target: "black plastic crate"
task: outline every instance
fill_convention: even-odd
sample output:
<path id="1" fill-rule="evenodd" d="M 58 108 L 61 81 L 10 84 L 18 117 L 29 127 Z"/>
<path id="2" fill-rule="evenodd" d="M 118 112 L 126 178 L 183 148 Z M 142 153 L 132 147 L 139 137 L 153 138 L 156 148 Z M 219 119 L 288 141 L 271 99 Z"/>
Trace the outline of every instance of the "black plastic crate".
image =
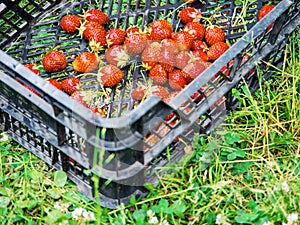
<path id="1" fill-rule="evenodd" d="M 76 183 L 78 190 L 90 198 L 95 199 L 93 175 L 99 178 L 98 194 L 104 207 L 115 208 L 121 203 L 127 204 L 131 196 L 145 196 L 147 191 L 144 185 L 147 181 L 155 185 L 158 181 L 155 173 L 156 167 L 163 167 L 170 161 L 174 163 L 185 155 L 183 143 L 191 143 L 194 134 L 208 135 L 239 104 L 232 94 L 232 88 L 240 90 L 246 84 L 252 93 L 260 84 L 257 74 L 250 71 L 263 59 L 279 66 L 282 61 L 283 51 L 289 35 L 300 24 L 299 1 L 282 0 L 276 8 L 257 24 L 257 12 L 266 1 L 253 1 L 247 8 L 247 17 L 239 18 L 242 6 L 233 4 L 236 1 L 208 2 L 204 4 L 197 2 L 193 6 L 201 9 L 205 17 L 217 9 L 219 14 L 215 14 L 215 23 L 223 27 L 226 33 L 226 38 L 232 45 L 230 49 L 176 96 L 168 105 L 155 96 L 151 96 L 139 104 L 131 99 L 129 94 L 141 77 L 138 65 L 129 65 L 124 68 L 125 78 L 123 82 L 111 91 L 111 102 L 104 104 L 108 113 L 106 118 L 96 117 L 92 112 L 46 82 L 43 78 L 55 75 L 59 79 L 77 75 L 69 65 L 63 73 L 42 73 L 40 77 L 28 71 L 22 64 L 33 62 L 39 63 L 47 50 L 57 46 L 66 53 L 70 65 L 75 56 L 87 47 L 87 42 L 74 35 L 69 35 L 62 31 L 58 25 L 61 18 L 67 13 L 81 13 L 91 6 L 88 1 L 48 1 L 30 1 L 37 12 L 36 16 L 29 17 L 18 14 L 27 23 L 8 37 L 8 32 L 0 33 L 0 76 L 0 113 L 1 129 L 6 131 L 17 141 L 46 162 L 58 169 L 64 170 L 70 179 Z M 133 24 L 141 23 L 143 28 L 155 19 L 168 15 L 174 26 L 182 27 L 174 10 L 185 7 L 181 1 L 136 1 L 125 4 L 102 0 L 97 6 L 110 16 L 109 27 L 120 27 L 125 29 Z M 34 94 L 19 83 L 16 78 L 36 90 L 40 96 Z M 47 2 L 47 9 L 42 9 L 32 3 L 37 2 Z M 227 76 L 219 72 L 227 64 L 231 74 Z M 196 92 L 203 96 L 200 102 L 190 97 Z M 14 26 L 7 23 L 8 13 L 4 19 L 0 17 L 3 26 Z M 265 28 L 276 20 L 275 24 L 269 33 Z M 168 122 L 163 119 L 171 113 L 175 114 Z M 244 54 L 249 54 L 248 60 L 241 64 Z M 11 10 L 14 5 L 5 4 L 7 10 Z M 185 142 L 175 142 L 178 136 Z M 128 83 L 128 76 L 132 76 L 132 82 Z M 267 73 L 263 79 L 267 79 L 271 74 Z"/>

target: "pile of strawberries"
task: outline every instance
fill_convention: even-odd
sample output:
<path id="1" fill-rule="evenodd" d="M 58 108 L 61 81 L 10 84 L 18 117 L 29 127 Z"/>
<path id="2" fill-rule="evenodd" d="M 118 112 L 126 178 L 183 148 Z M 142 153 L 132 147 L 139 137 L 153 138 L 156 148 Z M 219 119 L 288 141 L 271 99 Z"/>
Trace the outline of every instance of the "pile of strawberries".
<path id="1" fill-rule="evenodd" d="M 131 98 L 139 102 L 148 96 L 154 94 L 161 98 L 163 101 L 168 102 L 182 89 L 191 82 L 198 76 L 227 50 L 231 47 L 226 43 L 224 31 L 219 27 L 215 25 L 206 26 L 203 22 L 204 19 L 200 10 L 193 7 L 187 7 L 178 12 L 178 17 L 183 27 L 177 32 L 169 21 L 164 19 L 159 19 L 152 22 L 146 29 L 142 30 L 138 27 L 131 27 L 126 30 L 119 28 L 112 28 L 107 30 L 103 27 L 109 22 L 109 18 L 105 13 L 98 9 L 92 9 L 85 12 L 81 15 L 75 15 L 69 14 L 64 16 L 60 22 L 60 26 L 63 31 L 70 34 L 77 32 L 88 44 L 87 51 L 81 52 L 76 56 L 72 63 L 73 70 L 80 74 L 94 74 L 101 87 L 106 88 L 114 87 L 123 80 L 124 76 L 122 68 L 130 64 L 133 58 L 140 63 L 149 78 L 149 82 L 142 84 L 135 84 L 131 92 Z M 81 87 L 82 83 L 78 77 L 70 77 L 60 81 L 50 78 L 46 80 L 53 85 L 71 96 L 71 97 L 101 116 L 106 117 L 105 110 L 94 106 L 92 107 L 87 103 L 85 94 Z M 46 72 L 50 73 L 63 71 L 68 65 L 67 59 L 63 52 L 55 49 L 46 53 L 42 61 L 43 68 Z M 26 64 L 26 66 L 38 75 L 40 71 L 33 64 Z M 223 68 L 223 72 L 228 68 Z M 228 75 L 228 71 L 223 75 Z"/>

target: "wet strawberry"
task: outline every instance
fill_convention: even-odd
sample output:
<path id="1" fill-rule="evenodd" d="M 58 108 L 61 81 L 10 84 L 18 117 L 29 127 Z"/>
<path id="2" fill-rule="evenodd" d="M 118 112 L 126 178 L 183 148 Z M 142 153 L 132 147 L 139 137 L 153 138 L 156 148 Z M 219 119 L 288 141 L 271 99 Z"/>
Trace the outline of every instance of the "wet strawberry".
<path id="1" fill-rule="evenodd" d="M 106 50 L 105 55 L 106 62 L 110 64 L 114 65 L 121 68 L 125 66 L 128 62 L 130 58 L 130 57 L 127 53 L 123 45 L 114 45 L 112 46 Z"/>
<path id="2" fill-rule="evenodd" d="M 72 14 L 68 15 L 63 16 L 63 17 L 60 22 L 60 26 L 62 29 L 63 30 L 68 33 L 75 33 L 77 31 L 81 24 L 82 18 L 76 15 L 70 15 Z"/>
<path id="3" fill-rule="evenodd" d="M 76 91 L 72 93 L 70 97 L 86 107 L 88 106 L 87 102 L 85 100 L 84 93 L 81 93 L 80 91 Z"/>
<path id="4" fill-rule="evenodd" d="M 117 67 L 111 64 L 108 64 L 101 68 L 100 68 L 98 72 L 100 81 L 104 87 L 105 86 L 111 87 L 115 86 L 122 81 L 123 77 L 123 72 Z"/>
<path id="5" fill-rule="evenodd" d="M 180 11 L 178 15 L 182 23 L 186 24 L 186 23 L 194 21 L 195 22 L 199 22 L 201 20 L 202 16 L 202 15 L 201 11 L 193 7 L 189 7 Z"/>
<path id="6" fill-rule="evenodd" d="M 214 25 L 207 27 L 205 34 L 205 41 L 207 45 L 211 46 L 216 43 L 219 42 L 224 42 L 225 40 L 225 33 L 221 28 Z"/>
<path id="7" fill-rule="evenodd" d="M 167 72 L 172 72 L 174 70 L 175 60 L 175 55 L 172 51 L 170 52 L 166 50 L 162 50 L 160 53 L 159 58 L 159 65 L 160 63 Z"/>
<path id="8" fill-rule="evenodd" d="M 154 84 L 158 85 L 162 85 L 166 83 L 167 81 L 168 74 L 166 70 L 164 69 L 162 65 L 158 64 L 155 65 L 155 66 L 150 69 L 149 74 L 150 79 L 152 79 L 154 83 Z"/>
<path id="9" fill-rule="evenodd" d="M 145 85 L 141 85 L 132 90 L 131 95 L 132 99 L 137 100 L 135 101 L 139 101 L 143 99 L 145 95 L 145 92 L 147 87 Z"/>
<path id="10" fill-rule="evenodd" d="M 175 55 L 176 53 L 177 55 L 179 51 L 179 47 L 175 40 L 174 40 L 170 38 L 166 38 L 168 39 L 164 39 L 161 41 L 161 45 L 162 51 L 166 51 Z"/>
<path id="11" fill-rule="evenodd" d="M 46 80 L 48 82 L 58 89 L 61 90 L 62 90 L 62 88 L 61 83 L 57 80 L 53 78 L 50 78 Z"/>
<path id="12" fill-rule="evenodd" d="M 108 23 L 109 19 L 109 17 L 102 11 L 98 9 L 93 9 L 86 11 L 84 14 L 84 18 L 89 21 L 94 21 L 100 24 L 100 25 L 104 25 L 104 24 Z"/>
<path id="13" fill-rule="evenodd" d="M 209 61 L 209 58 L 206 52 L 202 50 L 194 50 L 193 53 L 194 56 L 204 61 Z"/>
<path id="14" fill-rule="evenodd" d="M 171 36 L 172 30 L 172 25 L 169 21 L 165 20 L 156 20 L 152 22 L 149 28 L 150 32 L 150 35 L 153 40 L 161 40 L 172 37 Z"/>
<path id="15" fill-rule="evenodd" d="M 193 45 L 191 49 L 194 50 L 202 50 L 207 51 L 208 49 L 208 48 L 207 44 L 203 41 L 199 40 L 195 40 L 193 43 Z"/>
<path id="16" fill-rule="evenodd" d="M 109 30 L 108 29 L 106 36 L 107 44 L 108 46 L 115 45 L 120 45 L 124 43 L 125 38 L 127 34 L 125 30 L 118 28 L 113 28 Z"/>
<path id="17" fill-rule="evenodd" d="M 218 42 L 214 44 L 209 48 L 209 49 L 207 53 L 208 58 L 213 61 L 217 59 L 224 53 L 229 49 L 229 45 L 227 43 L 223 42 Z"/>
<path id="18" fill-rule="evenodd" d="M 72 95 L 74 92 L 79 90 L 81 83 L 81 82 L 78 78 L 72 77 L 68 78 L 67 78 L 61 81 L 61 84 L 62 90 L 66 92 L 67 94 Z"/>
<path id="19" fill-rule="evenodd" d="M 40 71 L 36 65 L 32 63 L 28 64 L 25 64 L 23 65 L 34 73 L 38 75 L 40 74 Z"/>
<path id="20" fill-rule="evenodd" d="M 185 67 L 183 70 L 187 75 L 188 77 L 188 79 L 193 80 L 201 74 L 207 67 L 202 61 L 203 60 L 196 60 L 198 61 L 194 61 L 190 63 L 186 66 Z"/>
<path id="21" fill-rule="evenodd" d="M 258 15 L 258 21 L 259 21 L 264 17 L 276 7 L 273 5 L 265 5 L 259 10 Z M 272 27 L 274 23 L 270 24 L 267 28 L 267 30 L 270 30 Z"/>
<path id="22" fill-rule="evenodd" d="M 142 59 L 143 66 L 147 69 L 149 69 L 156 65 L 158 63 L 160 55 L 161 49 L 161 45 L 160 43 L 155 41 L 150 44 L 146 46 L 142 53 L 141 59 Z"/>
<path id="23" fill-rule="evenodd" d="M 172 89 L 176 91 L 179 91 L 187 85 L 184 75 L 181 70 L 175 69 L 177 70 L 172 71 L 168 76 L 169 80 L 169 84 Z"/>
<path id="24" fill-rule="evenodd" d="M 74 60 L 72 63 L 73 69 L 78 72 L 83 73 L 87 72 L 91 72 L 97 69 L 100 61 L 97 55 L 93 53 L 89 52 L 81 52 Z"/>
<path id="25" fill-rule="evenodd" d="M 51 50 L 50 52 L 46 53 L 46 54 L 43 59 L 42 62 L 44 69 L 48 72 L 57 72 L 61 71 L 66 68 L 67 64 L 67 59 L 65 55 L 60 51 L 56 50 Z"/>
<path id="26" fill-rule="evenodd" d="M 172 33 L 172 39 L 175 40 L 175 41 L 179 47 L 180 50 L 188 50 L 192 48 L 194 39 L 193 39 L 192 35 L 187 32 L 183 31 L 178 32 L 180 33 Z"/>
<path id="27" fill-rule="evenodd" d="M 148 39 L 147 38 L 145 34 L 136 33 L 126 37 L 124 42 L 126 51 L 131 55 L 138 55 L 142 53 L 146 45 Z"/>
<path id="28" fill-rule="evenodd" d="M 193 39 L 196 40 L 203 40 L 205 35 L 206 29 L 204 25 L 199 23 L 200 22 L 188 22 L 183 28 L 183 30 L 187 32 L 192 35 Z"/>

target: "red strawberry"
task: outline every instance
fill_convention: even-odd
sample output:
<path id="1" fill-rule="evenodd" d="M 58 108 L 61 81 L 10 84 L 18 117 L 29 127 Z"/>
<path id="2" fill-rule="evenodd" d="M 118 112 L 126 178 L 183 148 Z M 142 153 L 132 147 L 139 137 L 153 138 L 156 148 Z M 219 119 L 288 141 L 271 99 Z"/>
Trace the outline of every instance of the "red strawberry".
<path id="1" fill-rule="evenodd" d="M 162 85 L 166 83 L 167 81 L 168 74 L 166 70 L 164 69 L 162 65 L 158 64 L 155 65 L 155 66 L 150 69 L 149 73 L 149 77 L 153 80 L 154 84 L 158 85 Z"/>
<path id="2" fill-rule="evenodd" d="M 172 30 L 172 25 L 169 21 L 165 20 L 156 20 L 152 22 L 149 28 L 150 32 L 150 35 L 153 40 L 161 40 L 172 37 L 171 36 Z"/>
<path id="3" fill-rule="evenodd" d="M 193 36 L 194 40 L 203 40 L 205 35 L 206 29 L 204 25 L 199 23 L 200 22 L 189 22 L 184 26 L 183 30 L 187 32 Z"/>
<path id="4" fill-rule="evenodd" d="M 132 99 L 139 101 L 143 99 L 145 95 L 145 91 L 147 87 L 145 85 L 141 85 L 132 90 L 131 95 Z"/>
<path id="5" fill-rule="evenodd" d="M 273 5 L 265 5 L 259 10 L 258 15 L 258 21 L 259 21 L 264 17 L 271 11 L 276 7 Z M 272 27 L 274 23 L 270 24 L 267 28 L 267 30 L 270 30 Z"/>
<path id="6" fill-rule="evenodd" d="M 166 38 L 168 39 L 164 39 L 161 41 L 161 45 L 162 51 L 168 51 L 170 53 L 174 54 L 178 54 L 179 50 L 179 47 L 175 40 L 174 40 L 170 38 Z"/>
<path id="7" fill-rule="evenodd" d="M 214 25 L 207 27 L 205 34 L 205 40 L 206 44 L 210 46 L 214 44 L 215 43 L 220 42 L 224 42 L 225 40 L 225 33 L 221 28 Z"/>
<path id="8" fill-rule="evenodd" d="M 194 93 L 191 97 L 195 103 L 199 103 L 204 97 L 204 95 L 197 91 L 195 92 Z"/>
<path id="9" fill-rule="evenodd" d="M 175 60 L 175 54 L 174 56 L 173 52 L 170 52 L 166 50 L 165 50 L 161 51 L 161 52 L 159 56 L 159 62 L 167 72 L 172 72 L 174 70 Z"/>
<path id="10" fill-rule="evenodd" d="M 81 24 L 82 18 L 78 16 L 74 15 L 64 15 L 60 22 L 60 26 L 65 32 L 69 33 L 73 33 L 77 31 Z"/>
<path id="11" fill-rule="evenodd" d="M 98 72 L 100 81 L 104 87 L 105 86 L 112 87 L 116 85 L 122 81 L 123 77 L 123 72 L 117 67 L 113 65 L 109 64 L 101 68 L 100 68 Z"/>
<path id="12" fill-rule="evenodd" d="M 60 82 L 55 79 L 51 78 L 50 78 L 46 80 L 48 82 L 58 89 L 61 90 L 62 90 L 62 87 Z"/>
<path id="13" fill-rule="evenodd" d="M 103 11 L 102 11 L 98 9 L 93 9 L 86 11 L 84 14 L 84 18 L 89 21 L 94 21 L 102 25 L 106 24 L 107 22 L 108 24 L 109 18 Z"/>
<path id="14" fill-rule="evenodd" d="M 172 38 L 178 45 L 180 50 L 189 50 L 193 46 L 193 42 L 194 40 L 192 35 L 187 32 L 183 31 L 178 32 L 180 33 L 172 33 Z"/>
<path id="15" fill-rule="evenodd" d="M 207 44 L 203 41 L 199 40 L 195 40 L 193 43 L 192 50 L 202 50 L 207 51 L 208 48 Z"/>
<path id="16" fill-rule="evenodd" d="M 34 73 L 38 75 L 40 74 L 40 70 L 38 68 L 35 64 L 24 64 L 25 68 L 26 67 Z"/>
<path id="17" fill-rule="evenodd" d="M 169 80 L 169 84 L 172 89 L 176 91 L 179 91 L 186 86 L 186 81 L 183 74 L 181 70 L 175 69 L 177 70 L 172 71 L 168 76 Z"/>
<path id="18" fill-rule="evenodd" d="M 179 91 L 175 91 L 171 92 L 162 99 L 164 102 L 169 103 L 170 103 L 173 98 L 178 94 L 181 92 Z"/>
<path id="19" fill-rule="evenodd" d="M 84 93 L 81 93 L 80 91 L 76 91 L 72 93 L 70 97 L 86 107 L 88 106 L 87 103 L 84 98 Z"/>
<path id="20" fill-rule="evenodd" d="M 124 43 L 125 38 L 127 34 L 125 30 L 118 28 L 113 28 L 109 30 L 108 29 L 106 36 L 106 38 L 108 46 L 113 45 L 120 45 Z"/>
<path id="21" fill-rule="evenodd" d="M 194 50 L 193 53 L 195 57 L 199 58 L 204 61 L 209 61 L 209 58 L 206 52 L 202 50 Z"/>
<path id="22" fill-rule="evenodd" d="M 89 52 L 81 52 L 74 60 L 72 63 L 73 69 L 78 72 L 83 73 L 87 72 L 91 72 L 97 69 L 100 61 L 97 55 L 93 53 Z"/>
<path id="23" fill-rule="evenodd" d="M 160 43 L 155 41 L 150 44 L 146 46 L 142 53 L 141 60 L 142 58 L 143 66 L 147 69 L 149 69 L 156 65 L 158 62 L 161 50 L 161 45 Z"/>
<path id="24" fill-rule="evenodd" d="M 126 51 L 131 55 L 136 55 L 141 54 L 145 47 L 148 39 L 147 38 L 145 34 L 136 33 L 129 36 L 127 36 L 124 42 Z"/>
<path id="25" fill-rule="evenodd" d="M 169 94 L 168 90 L 164 87 L 159 85 L 153 85 L 155 86 L 151 87 L 151 93 L 157 96 L 162 99 L 166 98 Z"/>
<path id="26" fill-rule="evenodd" d="M 223 42 L 218 42 L 214 44 L 209 48 L 209 49 L 207 53 L 207 55 L 210 60 L 214 60 L 218 59 L 221 55 L 229 49 L 229 45 L 227 43 Z"/>
<path id="27" fill-rule="evenodd" d="M 66 68 L 67 64 L 67 59 L 65 55 L 60 51 L 56 50 L 53 50 L 47 53 L 46 54 L 43 59 L 42 62 L 44 69 L 48 72 L 56 72 L 61 71 Z"/>
<path id="28" fill-rule="evenodd" d="M 182 23 L 186 24 L 186 23 L 194 21 L 195 22 L 199 22 L 201 20 L 202 16 L 202 15 L 201 11 L 193 7 L 189 7 L 180 11 L 178 15 Z"/>
<path id="29" fill-rule="evenodd" d="M 78 78 L 72 77 L 68 78 L 67 78 L 61 81 L 61 85 L 63 92 L 64 90 L 67 94 L 71 95 L 76 91 L 78 91 L 81 84 L 81 82 Z"/>
<path id="30" fill-rule="evenodd" d="M 129 60 L 130 58 L 130 57 L 125 50 L 124 46 L 122 45 L 114 45 L 112 46 L 106 50 L 105 54 L 105 58 L 107 62 L 108 63 L 116 66 L 121 68 L 125 66 Z"/>
<path id="31" fill-rule="evenodd" d="M 178 52 L 180 53 L 176 55 L 175 60 L 175 66 L 180 69 L 183 69 L 190 61 L 194 59 L 194 57 L 192 53 L 193 52 L 187 51 L 180 51 L 182 52 Z"/>
<path id="32" fill-rule="evenodd" d="M 105 108 L 95 107 L 91 107 L 90 110 L 95 114 L 100 116 L 104 118 L 107 116 L 107 110 L 103 109 Z"/>
<path id="33" fill-rule="evenodd" d="M 127 36 L 129 36 L 133 34 L 137 34 L 142 33 L 142 30 L 140 28 L 136 27 L 131 27 L 126 30 Z"/>
<path id="34" fill-rule="evenodd" d="M 228 64 L 227 64 L 220 70 L 225 76 L 229 76 L 230 72 L 230 67 L 232 66 L 233 62 L 233 60 L 230 60 Z M 219 76 L 219 75 L 220 74 L 216 74 L 215 77 L 212 78 L 215 78 Z"/>
<path id="35" fill-rule="evenodd" d="M 106 31 L 103 26 L 96 22 L 92 21 L 86 21 L 85 23 L 81 25 L 80 29 L 79 29 L 83 38 L 89 41 L 89 45 L 93 51 L 97 51 L 102 49 L 100 48 L 106 45 Z"/>
<path id="36" fill-rule="evenodd" d="M 183 70 L 187 75 L 189 79 L 193 80 L 203 72 L 207 67 L 202 61 L 203 60 L 196 60 L 198 61 L 194 61 L 188 64 Z"/>

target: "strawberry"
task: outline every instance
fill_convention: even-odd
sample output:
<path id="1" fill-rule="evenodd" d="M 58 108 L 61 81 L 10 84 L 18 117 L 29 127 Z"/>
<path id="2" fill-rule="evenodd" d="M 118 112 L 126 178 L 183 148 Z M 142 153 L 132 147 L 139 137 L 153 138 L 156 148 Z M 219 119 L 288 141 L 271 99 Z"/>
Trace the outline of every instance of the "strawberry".
<path id="1" fill-rule="evenodd" d="M 196 40 L 203 40 L 205 35 L 206 29 L 204 25 L 199 23 L 200 22 L 187 22 L 183 28 L 183 31 L 185 31 L 192 35 L 193 39 Z"/>
<path id="2" fill-rule="evenodd" d="M 172 72 L 174 70 L 175 60 L 175 56 L 172 51 L 170 52 L 166 50 L 165 50 L 161 51 L 161 52 L 159 56 L 159 62 L 167 72 Z"/>
<path id="3" fill-rule="evenodd" d="M 276 7 L 273 5 L 265 5 L 259 10 L 258 15 L 258 21 L 259 21 L 264 17 L 271 11 Z M 267 28 L 268 32 L 271 29 L 274 23 L 270 24 Z"/>
<path id="4" fill-rule="evenodd" d="M 199 40 L 195 40 L 193 43 L 193 45 L 191 49 L 194 50 L 202 50 L 207 51 L 208 47 L 206 43 L 203 41 Z"/>
<path id="5" fill-rule="evenodd" d="M 81 82 L 78 78 L 72 77 L 68 78 L 67 78 L 61 81 L 61 84 L 62 90 L 66 92 L 67 94 L 72 95 L 74 92 L 79 90 L 81 83 Z"/>
<path id="6" fill-rule="evenodd" d="M 171 92 L 162 99 L 165 103 L 170 103 L 173 98 L 181 92 L 179 91 L 175 91 Z"/>
<path id="7" fill-rule="evenodd" d="M 72 93 L 70 97 L 86 107 L 88 107 L 87 103 L 84 98 L 84 94 L 79 91 L 76 91 Z"/>
<path id="8" fill-rule="evenodd" d="M 62 29 L 63 30 L 68 33 L 73 33 L 77 31 L 81 24 L 82 18 L 76 15 L 70 15 L 72 14 L 63 16 L 61 20 L 60 21 L 60 26 Z"/>
<path id="9" fill-rule="evenodd" d="M 139 101 L 143 99 L 145 95 L 146 87 L 145 85 L 141 85 L 132 90 L 131 95 L 132 99 L 137 100 L 135 101 Z"/>
<path id="10" fill-rule="evenodd" d="M 183 69 L 190 61 L 194 59 L 194 57 L 192 53 L 193 52 L 187 51 L 180 51 L 182 52 L 178 52 L 180 53 L 176 55 L 175 60 L 175 66 L 180 69 Z"/>
<path id="11" fill-rule="evenodd" d="M 101 50 L 101 47 L 104 47 L 106 44 L 106 31 L 103 26 L 96 22 L 92 21 L 85 21 L 87 22 L 83 23 L 79 29 L 80 30 L 80 34 L 84 37 L 83 38 L 89 41 L 89 45 L 93 51 L 97 51 Z"/>
<path id="12" fill-rule="evenodd" d="M 179 46 L 177 45 L 176 41 L 170 38 L 166 38 L 168 39 L 164 39 L 161 41 L 161 45 L 162 51 L 167 51 L 173 54 L 178 54 L 179 50 Z"/>
<path id="13" fill-rule="evenodd" d="M 220 71 L 227 77 L 228 75 L 229 77 L 230 71 L 230 69 L 233 63 L 233 60 L 230 60 L 229 63 L 228 62 L 225 66 L 224 65 Z M 215 76 L 215 78 L 219 76 L 217 73 Z"/>
<path id="14" fill-rule="evenodd" d="M 204 98 L 204 95 L 197 91 L 196 92 L 195 91 L 191 97 L 192 100 L 193 98 L 193 102 L 198 103 Z"/>
<path id="15" fill-rule="evenodd" d="M 204 61 L 209 61 L 209 58 L 206 52 L 202 50 L 194 50 L 193 53 L 194 56 Z"/>
<path id="16" fill-rule="evenodd" d="M 168 76 L 169 80 L 169 84 L 172 89 L 176 91 L 179 91 L 186 86 L 186 81 L 184 75 L 181 70 L 175 69 L 177 70 L 172 71 Z"/>
<path id="17" fill-rule="evenodd" d="M 191 80 L 193 80 L 201 74 L 207 67 L 202 61 L 203 60 L 196 60 L 198 61 L 194 61 L 188 64 L 187 65 L 183 70 L 187 75 L 188 76 L 187 78 Z"/>
<path id="18" fill-rule="evenodd" d="M 28 64 L 25 64 L 23 65 L 34 73 L 38 75 L 40 74 L 40 71 L 36 65 L 32 63 Z"/>
<path id="19" fill-rule="evenodd" d="M 180 11 L 178 15 L 182 23 L 186 24 L 186 23 L 194 21 L 195 22 L 199 22 L 201 20 L 202 16 L 202 15 L 201 11 L 193 7 L 187 7 Z"/>
<path id="20" fill-rule="evenodd" d="M 124 43 L 125 38 L 127 34 L 125 30 L 118 28 L 113 28 L 109 30 L 108 29 L 106 36 L 107 44 L 108 46 L 115 45 L 120 45 Z"/>
<path id="21" fill-rule="evenodd" d="M 158 64 L 155 65 L 155 66 L 150 69 L 149 73 L 149 77 L 153 80 L 154 84 L 158 85 L 162 85 L 166 83 L 167 81 L 168 74 L 166 70 L 164 69 L 162 65 Z"/>
<path id="22" fill-rule="evenodd" d="M 214 44 L 213 44 L 209 49 L 207 53 L 207 55 L 209 59 L 214 61 L 215 60 L 219 58 L 223 53 L 229 49 L 229 45 L 227 43 L 223 42 L 218 42 Z"/>
<path id="23" fill-rule="evenodd" d="M 146 69 L 150 69 L 151 68 L 158 63 L 158 62 L 160 55 L 161 49 L 161 45 L 160 43 L 155 41 L 150 44 L 146 46 L 142 53 L 141 60 L 142 58 L 143 65 Z"/>
<path id="24" fill-rule="evenodd" d="M 112 46 L 106 50 L 105 55 L 106 62 L 109 64 L 111 64 L 121 68 L 125 66 L 126 66 L 127 62 L 129 61 L 130 57 L 127 53 L 123 45 L 114 45 Z"/>
<path id="25" fill-rule="evenodd" d="M 169 94 L 169 91 L 164 87 L 160 85 L 155 85 L 151 87 L 151 94 L 155 95 L 162 99 L 166 98 Z"/>
<path id="26" fill-rule="evenodd" d="M 83 73 L 87 72 L 91 72 L 97 69 L 100 61 L 97 55 L 93 53 L 89 52 L 81 52 L 76 57 L 72 63 L 73 69 L 78 72 Z"/>
<path id="27" fill-rule="evenodd" d="M 162 40 L 168 38 L 170 38 L 172 33 L 172 25 L 169 21 L 165 20 L 156 20 L 152 22 L 149 28 L 150 35 L 153 40 Z"/>
<path id="28" fill-rule="evenodd" d="M 52 50 L 49 52 L 47 52 L 42 61 L 42 62 L 44 69 L 48 72 L 56 72 L 61 71 L 66 68 L 67 64 L 67 59 L 65 55 L 60 51 L 56 50 Z"/>
<path id="29" fill-rule="evenodd" d="M 137 55 L 142 53 L 146 45 L 148 39 L 145 34 L 137 33 L 131 35 L 126 37 L 124 42 L 126 51 L 131 55 Z"/>
<path id="30" fill-rule="evenodd" d="M 112 87 L 116 85 L 123 80 L 123 72 L 117 67 L 111 64 L 109 64 L 99 69 L 98 73 L 100 81 L 104 87 L 105 86 Z"/>
<path id="31" fill-rule="evenodd" d="M 84 14 L 84 18 L 89 21 L 94 21 L 100 24 L 100 25 L 104 25 L 104 24 L 108 23 L 109 19 L 109 17 L 102 11 L 98 9 L 93 9 L 86 11 Z"/>
<path id="32" fill-rule="evenodd" d="M 46 80 L 48 82 L 58 89 L 61 90 L 62 90 L 62 87 L 60 82 L 55 79 L 51 78 L 50 78 Z"/>
<path id="33" fill-rule="evenodd" d="M 193 41 L 194 41 L 193 37 L 190 33 L 183 31 L 178 32 L 180 33 L 172 33 L 172 39 L 175 40 L 175 41 L 179 47 L 180 50 L 190 50 L 193 45 Z"/>
<path id="34" fill-rule="evenodd" d="M 126 30 L 127 36 L 129 36 L 133 34 L 137 34 L 142 33 L 142 30 L 138 27 L 130 27 Z"/>
<path id="35" fill-rule="evenodd" d="M 225 40 L 225 33 L 221 28 L 214 25 L 207 27 L 205 34 L 205 41 L 207 45 L 211 46 L 215 43 L 220 42 L 224 42 Z"/>
<path id="36" fill-rule="evenodd" d="M 107 110 L 103 109 L 105 108 L 95 107 L 91 107 L 90 110 L 95 114 L 100 116 L 104 118 L 107 116 Z"/>

